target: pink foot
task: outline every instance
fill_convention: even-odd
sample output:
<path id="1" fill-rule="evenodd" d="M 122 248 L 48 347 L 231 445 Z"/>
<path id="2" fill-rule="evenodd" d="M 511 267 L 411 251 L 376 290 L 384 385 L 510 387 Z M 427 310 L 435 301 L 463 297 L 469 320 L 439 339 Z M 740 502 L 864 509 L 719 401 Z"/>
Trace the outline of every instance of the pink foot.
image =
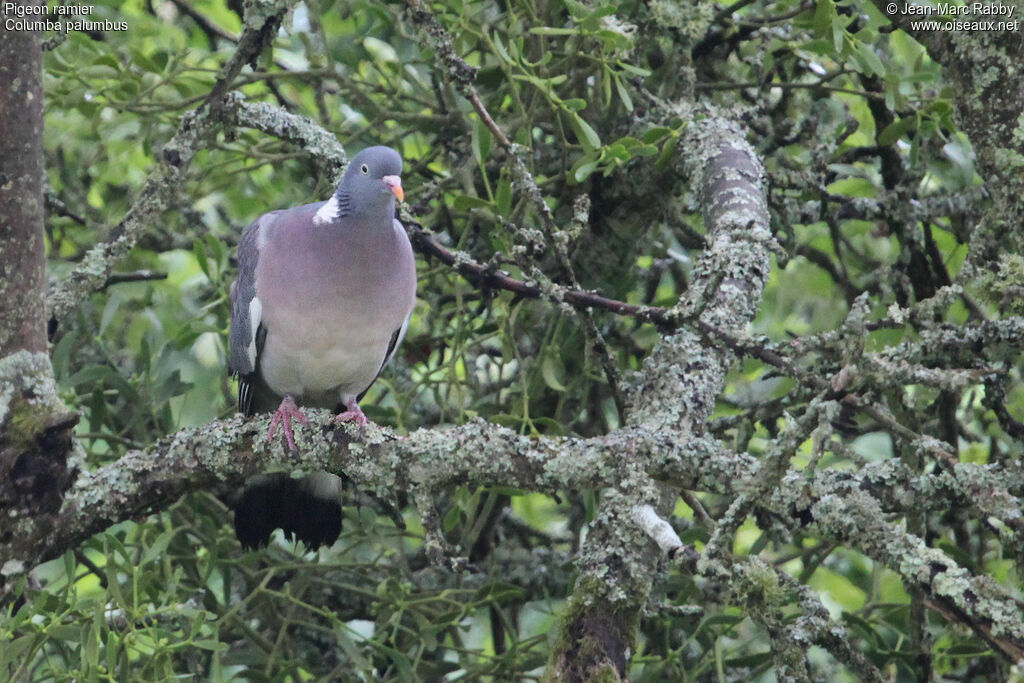
<path id="1" fill-rule="evenodd" d="M 346 422 L 355 421 L 361 428 L 371 422 L 365 415 L 357 403 L 355 398 L 351 398 L 345 402 L 346 411 L 341 413 L 334 418 L 334 422 Z"/>
<path id="2" fill-rule="evenodd" d="M 308 420 L 298 407 L 291 395 L 286 395 L 273 416 L 268 430 L 267 439 L 268 443 L 272 440 L 278 425 L 281 424 L 284 430 L 286 441 L 291 451 L 295 451 L 296 447 L 293 434 L 292 419 L 296 419 L 306 425 L 310 424 Z"/>

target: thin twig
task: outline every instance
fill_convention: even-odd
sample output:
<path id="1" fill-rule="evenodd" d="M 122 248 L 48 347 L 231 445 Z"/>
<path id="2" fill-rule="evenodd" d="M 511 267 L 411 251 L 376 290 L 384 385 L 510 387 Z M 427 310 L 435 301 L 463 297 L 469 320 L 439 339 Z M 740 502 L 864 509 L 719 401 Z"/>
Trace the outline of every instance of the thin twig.
<path id="1" fill-rule="evenodd" d="M 106 279 L 106 286 L 130 282 L 161 280 L 167 279 L 168 275 L 166 272 L 162 272 L 149 270 L 138 270 L 138 271 L 119 273 L 113 273 Z"/>

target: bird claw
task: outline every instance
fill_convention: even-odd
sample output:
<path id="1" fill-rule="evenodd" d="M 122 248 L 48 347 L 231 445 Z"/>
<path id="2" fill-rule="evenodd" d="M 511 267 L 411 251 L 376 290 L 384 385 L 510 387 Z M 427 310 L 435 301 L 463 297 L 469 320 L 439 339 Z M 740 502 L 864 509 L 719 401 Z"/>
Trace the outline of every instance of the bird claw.
<path id="1" fill-rule="evenodd" d="M 356 411 L 347 411 L 335 416 L 334 421 L 339 423 L 344 422 L 354 422 L 361 426 L 367 425 L 370 421 L 361 410 Z"/>
<path id="2" fill-rule="evenodd" d="M 309 426 L 309 421 L 296 404 L 293 398 L 289 395 L 284 398 L 272 417 L 267 436 L 267 441 L 271 442 L 276 431 L 278 425 L 282 425 L 286 441 L 290 451 L 296 451 L 296 449 L 291 419 L 296 419 L 306 425 Z"/>
<path id="3" fill-rule="evenodd" d="M 334 423 L 351 422 L 355 422 L 361 429 L 371 422 L 365 415 L 357 403 L 354 400 L 346 404 L 347 410 L 337 415 L 334 419 Z"/>

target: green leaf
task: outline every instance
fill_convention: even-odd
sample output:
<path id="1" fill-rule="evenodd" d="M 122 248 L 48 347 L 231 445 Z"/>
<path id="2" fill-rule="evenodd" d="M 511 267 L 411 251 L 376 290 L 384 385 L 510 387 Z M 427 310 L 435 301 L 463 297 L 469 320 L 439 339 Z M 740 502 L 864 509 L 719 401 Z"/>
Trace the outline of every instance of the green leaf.
<path id="1" fill-rule="evenodd" d="M 862 42 L 857 42 L 854 54 L 856 60 L 863 73 L 872 73 L 880 77 L 885 77 L 885 67 L 881 60 L 876 53 L 872 45 Z"/>
<path id="2" fill-rule="evenodd" d="M 572 98 L 561 101 L 561 106 L 568 111 L 574 112 L 583 110 L 587 105 L 586 99 L 578 98 Z"/>
<path id="3" fill-rule="evenodd" d="M 473 602 L 492 602 L 496 604 L 510 603 L 523 600 L 527 594 L 523 588 L 513 584 L 497 581 L 493 583 L 486 584 L 478 589 L 473 597 Z"/>
<path id="4" fill-rule="evenodd" d="M 665 127 L 655 127 L 650 129 L 643 135 L 642 140 L 645 143 L 652 144 L 660 141 L 673 132 L 672 129 Z"/>
<path id="5" fill-rule="evenodd" d="M 389 662 L 394 666 L 397 672 L 397 678 L 400 680 L 413 680 L 418 677 L 413 675 L 412 665 L 407 655 L 396 649 L 389 647 L 379 645 L 377 650 L 387 657 Z"/>
<path id="6" fill-rule="evenodd" d="M 64 566 L 65 576 L 69 586 L 71 585 L 76 574 L 76 567 L 77 563 L 73 552 L 69 550 L 70 551 L 65 552 L 62 558 Z"/>
<path id="7" fill-rule="evenodd" d="M 83 384 L 91 384 L 105 382 L 116 383 L 119 376 L 113 369 L 105 365 L 94 364 L 87 366 L 70 377 L 66 382 L 71 386 L 76 387 Z"/>
<path id="8" fill-rule="evenodd" d="M 565 435 L 566 431 L 563 423 L 548 417 L 534 417 L 532 421 L 534 427 L 541 433 L 547 435 Z"/>
<path id="9" fill-rule="evenodd" d="M 4 643 L 4 646 L 0 650 L 0 663 L 3 667 L 3 671 L 8 671 L 8 665 L 18 660 L 22 653 L 26 651 L 34 642 L 36 636 L 30 635 L 25 635 Z"/>
<path id="10" fill-rule="evenodd" d="M 482 170 L 488 158 L 493 144 L 493 137 L 491 132 L 479 117 L 474 120 L 472 143 L 472 149 L 475 159 Z"/>
<path id="11" fill-rule="evenodd" d="M 699 629 L 708 626 L 724 625 L 730 627 L 735 626 L 742 622 L 745 618 L 743 615 L 731 614 L 717 614 L 706 617 L 702 620 Z"/>
<path id="12" fill-rule="evenodd" d="M 596 131 L 576 113 L 570 114 L 570 121 L 573 129 L 576 134 L 579 141 L 587 151 L 592 151 L 601 146 L 601 141 Z"/>
<path id="13" fill-rule="evenodd" d="M 966 643 L 952 646 L 940 652 L 946 657 L 965 657 L 969 658 L 978 657 L 992 657 L 992 650 L 987 649 L 978 644 L 972 643 Z"/>
<path id="14" fill-rule="evenodd" d="M 543 27 L 535 27 L 530 29 L 530 33 L 537 35 L 554 36 L 576 35 L 579 34 L 579 29 L 575 28 L 565 28 Z"/>
<path id="15" fill-rule="evenodd" d="M 101 336 L 110 323 L 117 312 L 123 300 L 121 294 L 115 289 L 106 302 L 99 325 L 98 332 Z"/>
<path id="16" fill-rule="evenodd" d="M 210 270 L 206 248 L 203 241 L 199 238 L 195 238 L 193 241 L 193 253 L 196 258 L 201 271 L 210 279 Z"/>
<path id="17" fill-rule="evenodd" d="M 99 652 L 100 638 L 103 631 L 103 610 L 98 608 L 93 611 L 93 619 L 85 632 L 84 641 L 84 659 L 89 670 L 95 670 L 99 663 Z"/>
<path id="18" fill-rule="evenodd" d="M 363 46 L 375 61 L 379 63 L 395 63 L 399 62 L 398 56 L 393 47 L 386 42 L 377 38 L 370 36 L 363 37 Z"/>
<path id="19" fill-rule="evenodd" d="M 852 630 L 856 630 L 876 649 L 884 646 L 884 644 L 878 633 L 872 625 L 866 620 L 854 613 L 844 611 L 842 615 L 843 621 L 850 625 Z"/>
<path id="20" fill-rule="evenodd" d="M 228 251 L 226 243 L 221 239 L 211 234 L 207 234 L 205 238 L 207 248 L 207 252 L 213 256 L 214 262 L 216 269 L 215 276 L 219 275 L 219 273 L 227 263 L 228 257 Z"/>
<path id="21" fill-rule="evenodd" d="M 158 401 L 163 402 L 173 397 L 183 395 L 193 386 L 191 382 L 185 382 L 180 379 L 181 368 L 175 368 L 157 388 L 155 393 L 155 397 Z"/>
<path id="22" fill-rule="evenodd" d="M 82 636 L 82 629 L 76 625 L 66 624 L 55 624 L 46 628 L 46 633 L 52 638 L 59 640 L 73 643 L 77 643 L 81 642 Z"/>
<path id="23" fill-rule="evenodd" d="M 727 658 L 725 662 L 726 666 L 748 669 L 754 669 L 763 665 L 770 661 L 772 654 L 769 652 L 756 653 Z"/>
<path id="24" fill-rule="evenodd" d="M 831 37 L 832 20 L 836 13 L 833 0 L 818 0 L 812 23 L 816 34 L 820 37 L 824 38 Z"/>
<path id="25" fill-rule="evenodd" d="M 542 376 L 546 385 L 554 391 L 563 392 L 567 389 L 561 380 L 565 375 L 565 369 L 564 365 L 559 357 L 553 354 L 547 354 L 543 360 L 541 366 Z"/>
<path id="26" fill-rule="evenodd" d="M 112 79 L 118 77 L 120 71 L 113 67 L 105 65 L 94 65 L 80 69 L 79 74 L 83 77 L 89 79 Z"/>
<path id="27" fill-rule="evenodd" d="M 638 76 L 645 77 L 650 76 L 652 72 L 648 69 L 642 68 L 624 61 L 619 61 L 617 64 L 619 68 Z"/>
<path id="28" fill-rule="evenodd" d="M 661 153 L 655 163 L 656 168 L 660 170 L 666 167 L 669 163 L 674 155 L 679 140 L 679 136 L 674 136 L 667 141 L 662 149 Z"/>
<path id="29" fill-rule="evenodd" d="M 103 53 L 95 57 L 91 62 L 94 65 L 105 65 L 119 70 L 121 68 L 121 64 L 113 54 L 109 53 Z"/>
<path id="30" fill-rule="evenodd" d="M 495 197 L 497 207 L 500 215 L 507 216 L 511 213 L 512 196 L 513 196 L 511 182 L 503 170 L 502 174 L 499 181 Z"/>
<path id="31" fill-rule="evenodd" d="M 616 164 L 624 163 L 630 160 L 632 156 L 629 150 L 620 140 L 604 148 L 602 156 L 602 160 Z"/>
<path id="32" fill-rule="evenodd" d="M 172 530 L 167 530 L 162 533 L 145 549 L 139 562 L 140 566 L 152 562 L 162 556 L 176 533 Z"/>
<path id="33" fill-rule="evenodd" d="M 489 419 L 490 422 L 506 427 L 513 428 L 517 428 L 521 426 L 523 422 L 522 417 L 518 415 L 504 414 L 494 414 Z"/>
<path id="34" fill-rule="evenodd" d="M 458 211 L 465 211 L 473 209 L 488 209 L 492 208 L 491 202 L 483 198 L 462 194 L 454 195 L 452 202 L 452 207 Z"/>
<path id="35" fill-rule="evenodd" d="M 574 20 L 579 21 L 585 18 L 591 11 L 591 7 L 577 0 L 563 0 L 564 4 L 570 15 Z"/>
<path id="36" fill-rule="evenodd" d="M 360 648 L 348 633 L 348 627 L 343 624 L 338 624 L 333 631 L 336 640 L 349 661 L 353 664 L 357 670 L 368 671 L 372 670 L 373 666 L 372 662 L 365 656 Z"/>
<path id="37" fill-rule="evenodd" d="M 908 132 L 916 128 L 917 124 L 917 117 L 914 115 L 905 117 L 898 120 L 887 126 L 878 136 L 878 143 L 882 146 L 887 146 L 892 144 L 902 137 Z"/>
<path id="38" fill-rule="evenodd" d="M 851 197 L 873 197 L 877 196 L 877 189 L 868 179 L 857 177 L 852 178 L 843 178 L 831 184 L 826 188 L 830 194 L 841 195 Z"/>
<path id="39" fill-rule="evenodd" d="M 499 34 L 496 31 L 493 36 L 493 41 L 495 49 L 502 60 L 507 63 L 512 63 L 513 61 L 510 55 L 501 39 Z"/>
<path id="40" fill-rule="evenodd" d="M 446 513 L 442 521 L 442 529 L 447 533 L 455 529 L 459 522 L 461 517 L 461 510 L 456 506 L 452 506 Z"/>
<path id="41" fill-rule="evenodd" d="M 509 53 L 515 61 L 522 58 L 523 54 L 524 37 L 520 36 L 510 39 L 507 47 Z"/>
<path id="42" fill-rule="evenodd" d="M 78 348 L 79 332 L 75 329 L 71 327 L 60 339 L 54 347 L 52 362 L 55 377 L 60 381 L 67 377 L 70 370 L 70 360 L 72 352 Z"/>
<path id="43" fill-rule="evenodd" d="M 627 36 L 620 32 L 604 29 L 597 31 L 597 35 L 605 44 L 606 49 L 612 50 L 617 49 L 629 49 L 632 44 L 632 40 Z"/>
<path id="44" fill-rule="evenodd" d="M 845 26 L 843 22 L 843 18 L 838 15 L 838 13 L 833 13 L 831 25 L 833 46 L 836 53 L 839 54 L 843 52 L 845 37 Z"/>
<path id="45" fill-rule="evenodd" d="M 577 162 L 577 165 L 573 169 L 572 176 L 577 183 L 584 181 L 588 177 L 598 168 L 599 160 L 584 156 L 580 161 L 587 159 L 584 163 Z"/>
<path id="46" fill-rule="evenodd" d="M 116 631 L 111 630 L 107 632 L 107 637 L 105 645 L 106 663 L 108 670 L 114 671 L 117 667 L 117 663 L 121 648 L 121 639 Z M 213 680 L 223 680 L 214 675 Z"/>
<path id="47" fill-rule="evenodd" d="M 630 96 L 623 83 L 621 78 L 616 73 L 614 80 L 614 84 L 619 97 L 628 112 L 633 112 L 633 104 Z"/>

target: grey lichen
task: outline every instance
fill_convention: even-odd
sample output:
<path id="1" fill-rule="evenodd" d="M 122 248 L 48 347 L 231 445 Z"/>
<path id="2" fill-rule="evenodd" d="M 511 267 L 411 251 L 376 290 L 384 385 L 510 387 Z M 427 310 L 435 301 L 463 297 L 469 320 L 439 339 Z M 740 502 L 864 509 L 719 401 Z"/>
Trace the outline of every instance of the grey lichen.
<path id="1" fill-rule="evenodd" d="M 985 264 L 985 269 L 978 269 L 974 285 L 981 299 L 1008 313 L 1019 316 L 1024 314 L 1024 257 L 1017 253 L 1001 254 L 997 262 Z"/>
<path id="2" fill-rule="evenodd" d="M 898 528 L 885 520 L 875 499 L 861 489 L 840 494 L 816 491 L 818 500 L 810 507 L 812 523 L 824 536 L 850 543 L 870 557 L 877 559 L 899 573 L 906 581 L 919 586 L 930 594 L 947 601 L 963 612 L 990 625 L 993 633 L 1011 638 L 1019 643 L 1024 642 L 1024 614 L 1005 591 L 984 577 L 972 577 L 951 558 L 940 550 L 927 547 L 921 539 Z M 774 499 L 786 509 L 793 509 L 793 503 L 785 500 L 793 492 L 778 490 Z"/>
<path id="3" fill-rule="evenodd" d="M 331 185 L 335 185 L 339 182 L 347 162 L 345 150 L 334 135 L 310 119 L 288 112 L 264 102 L 247 102 L 240 93 L 232 92 L 225 96 L 225 113 L 231 122 L 241 126 L 252 128 L 294 144 L 309 154 L 327 178 Z"/>
<path id="4" fill-rule="evenodd" d="M 0 359 L 0 425 L 6 431 L 10 429 L 9 421 L 11 416 L 12 402 L 15 398 L 23 399 L 40 408 L 42 413 L 47 409 L 59 409 L 63 407 L 57 396 L 49 355 L 42 353 L 33 353 L 23 350 Z M 10 438 L 8 432 L 4 438 Z"/>
<path id="5" fill-rule="evenodd" d="M 714 4 L 707 2 L 685 3 L 672 2 L 671 0 L 653 0 L 650 4 L 650 10 L 659 25 L 678 29 L 682 34 L 695 41 L 706 35 L 708 27 L 716 11 Z"/>

